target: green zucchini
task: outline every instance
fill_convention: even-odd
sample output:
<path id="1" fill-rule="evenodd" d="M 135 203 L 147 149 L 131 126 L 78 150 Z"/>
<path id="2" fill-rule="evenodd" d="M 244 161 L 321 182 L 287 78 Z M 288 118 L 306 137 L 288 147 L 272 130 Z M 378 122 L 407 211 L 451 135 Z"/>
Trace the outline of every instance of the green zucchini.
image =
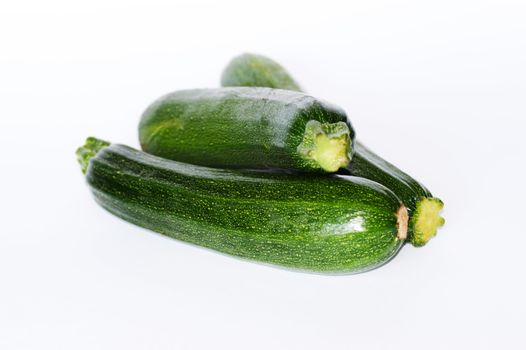
<path id="1" fill-rule="evenodd" d="M 304 171 L 334 172 L 348 164 L 352 156 L 352 147 L 354 132 L 344 112 L 338 107 L 312 97 L 303 93 L 259 87 L 237 87 L 231 88 L 181 90 L 165 96 L 154 102 L 143 114 L 139 127 L 139 136 L 142 149 L 149 153 L 169 159 L 200 165 L 235 168 L 280 168 Z"/>
<path id="2" fill-rule="evenodd" d="M 409 241 L 415 246 L 424 246 L 436 233 L 438 228 L 444 224 L 444 219 L 439 215 L 443 205 L 441 200 L 433 197 L 430 191 L 413 178 L 368 149 L 361 142 L 356 141 L 354 146 L 355 152 L 351 163 L 340 172 L 366 178 L 384 185 L 393 191 L 407 207 L 410 216 L 409 233 Z M 291 76 L 281 65 L 267 57 L 247 53 L 233 59 L 227 66 L 222 75 L 221 82 L 222 86 L 255 86 L 259 84 L 263 86 L 301 91 L 301 89 L 297 83 L 291 84 L 294 80 Z"/>
<path id="3" fill-rule="evenodd" d="M 300 86 L 282 66 L 276 62 L 264 56 L 252 54 L 246 54 L 235 57 L 224 70 L 221 79 L 221 86 L 243 86 L 266 87 L 290 90 L 297 91 L 301 91 Z"/>
<path id="4" fill-rule="evenodd" d="M 396 196 L 386 187 L 366 179 L 342 175 L 321 175 L 303 173 L 292 175 L 281 172 L 244 171 L 209 168 L 164 159 L 122 145 L 112 144 L 89 137 L 84 145 L 77 150 L 77 155 L 88 184 L 97 202 L 111 213 L 127 221 L 170 237 L 231 255 L 263 263 L 311 272 L 340 274 L 362 272 L 380 266 L 394 257 L 402 246 L 407 234 L 407 211 Z"/>

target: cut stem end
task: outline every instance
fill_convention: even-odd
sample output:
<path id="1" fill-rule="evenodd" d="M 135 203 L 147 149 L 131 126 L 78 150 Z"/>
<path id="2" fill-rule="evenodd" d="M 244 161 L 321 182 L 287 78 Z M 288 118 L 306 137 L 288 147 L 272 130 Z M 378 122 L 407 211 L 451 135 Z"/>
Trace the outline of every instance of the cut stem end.
<path id="1" fill-rule="evenodd" d="M 327 172 L 335 172 L 340 168 L 348 165 L 351 159 L 351 146 L 350 131 L 346 123 L 342 122 L 332 123 L 321 123 L 312 119 L 306 125 L 304 137 L 301 143 L 297 148 L 298 152 L 303 158 L 312 162 L 317 167 L 322 169 Z"/>
<path id="2" fill-rule="evenodd" d="M 407 209 L 404 205 L 401 205 L 397 212 L 397 238 L 400 240 L 404 240 L 407 238 L 408 226 L 409 217 Z"/>
<path id="3" fill-rule="evenodd" d="M 89 164 L 89 160 L 98 153 L 101 149 L 110 145 L 110 143 L 106 141 L 98 139 L 94 137 L 88 137 L 85 142 L 85 144 L 77 149 L 76 153 L 78 161 L 81 167 L 82 172 L 85 174 L 87 170 Z"/>
<path id="4" fill-rule="evenodd" d="M 416 247 L 424 246 L 430 239 L 436 235 L 438 228 L 444 225 L 445 221 L 443 217 L 440 216 L 440 212 L 444 205 L 440 199 L 436 198 L 424 198 L 418 202 L 415 212 L 411 220 L 411 222 L 413 229 L 413 233 L 410 242 Z"/>

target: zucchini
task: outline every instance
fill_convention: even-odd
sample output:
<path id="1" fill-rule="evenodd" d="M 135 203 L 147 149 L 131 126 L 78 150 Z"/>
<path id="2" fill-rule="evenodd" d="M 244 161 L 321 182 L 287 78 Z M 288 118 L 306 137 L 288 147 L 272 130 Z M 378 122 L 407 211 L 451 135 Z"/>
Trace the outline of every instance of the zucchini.
<path id="1" fill-rule="evenodd" d="M 221 86 L 243 86 L 266 87 L 290 90 L 297 91 L 301 91 L 300 86 L 282 66 L 276 62 L 264 56 L 252 54 L 246 54 L 235 57 L 224 70 L 221 79 Z"/>
<path id="2" fill-rule="evenodd" d="M 409 233 L 409 241 L 415 246 L 424 246 L 436 233 L 438 228 L 444 224 L 444 219 L 439 215 L 444 203 L 439 199 L 433 197 L 430 191 L 413 178 L 365 147 L 361 142 L 356 141 L 354 145 L 355 152 L 351 163 L 340 172 L 366 178 L 384 185 L 393 191 L 407 207 L 410 216 Z M 221 81 L 222 86 L 238 85 L 253 86 L 259 83 L 263 86 L 301 91 L 299 85 L 289 83 L 294 80 L 281 65 L 266 57 L 247 53 L 233 59 L 224 70 Z"/>
<path id="3" fill-rule="evenodd" d="M 88 184 L 97 202 L 111 213 L 132 223 L 176 239 L 231 255 L 263 263 L 311 272 L 340 274 L 362 272 L 380 266 L 393 258 L 402 246 L 406 237 L 408 216 L 405 207 L 388 188 L 367 179 L 342 175 L 290 174 L 279 172 L 244 171 L 209 168 L 164 159 L 122 145 L 112 144 L 93 138 L 88 138 L 85 144 L 77 150 L 77 155 Z"/>
<path id="4" fill-rule="evenodd" d="M 303 171 L 334 172 L 348 164 L 352 156 L 353 129 L 344 112 L 338 107 L 305 94 L 291 91 L 266 88 L 237 87 L 230 88 L 183 90 L 166 95 L 149 106 L 142 116 L 139 127 L 139 136 L 142 149 L 149 153 L 169 159 L 200 165 L 215 167 L 244 168 L 279 168 Z"/>
<path id="5" fill-rule="evenodd" d="M 443 207 L 443 203 L 439 198 L 433 197 L 430 191 L 416 180 L 395 166 L 374 153 L 357 140 L 355 155 L 352 162 L 346 167 L 342 169 L 342 174 L 363 177 L 382 184 L 394 192 L 407 207 L 410 218 L 409 229 L 409 237 L 408 241 L 414 246 L 419 247 L 425 245 L 432 237 L 436 235 L 437 229 L 443 225 L 445 221 L 440 213 Z"/>

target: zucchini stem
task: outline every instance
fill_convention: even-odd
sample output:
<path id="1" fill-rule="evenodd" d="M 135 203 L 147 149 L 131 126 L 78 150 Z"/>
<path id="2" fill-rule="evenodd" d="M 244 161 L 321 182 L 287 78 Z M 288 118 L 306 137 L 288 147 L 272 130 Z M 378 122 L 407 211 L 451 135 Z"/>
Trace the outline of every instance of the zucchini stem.
<path id="1" fill-rule="evenodd" d="M 321 123 L 312 119 L 306 125 L 303 139 L 297 150 L 302 157 L 307 160 L 312 162 L 320 168 L 327 172 L 335 172 L 340 168 L 348 165 L 352 157 L 350 131 L 346 123 L 342 122 L 332 123 Z"/>
<path id="2" fill-rule="evenodd" d="M 410 240 L 413 246 L 418 247 L 424 246 L 430 239 L 436 235 L 438 228 L 444 225 L 445 221 L 443 217 L 440 216 L 440 212 L 444 205 L 440 199 L 436 198 L 422 198 L 417 204 L 415 212 L 411 220 L 411 224 L 413 231 Z"/>
<path id="3" fill-rule="evenodd" d="M 88 137 L 85 142 L 85 144 L 77 149 L 76 153 L 78 161 L 81 167 L 82 172 L 85 174 L 87 170 L 89 164 L 89 160 L 98 153 L 101 149 L 110 145 L 110 143 L 106 141 L 98 139 L 94 137 Z"/>

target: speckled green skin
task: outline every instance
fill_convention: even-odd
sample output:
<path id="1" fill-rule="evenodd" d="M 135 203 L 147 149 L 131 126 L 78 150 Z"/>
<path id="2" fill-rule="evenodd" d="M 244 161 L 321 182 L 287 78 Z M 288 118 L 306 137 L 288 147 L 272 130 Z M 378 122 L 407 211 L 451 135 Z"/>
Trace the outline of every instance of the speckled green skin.
<path id="1" fill-rule="evenodd" d="M 406 206 L 410 217 L 409 232 L 409 241 L 411 241 L 414 226 L 411 221 L 416 218 L 412 215 L 416 212 L 416 207 L 419 201 L 424 198 L 432 198 L 431 192 L 416 180 L 395 166 L 373 152 L 363 145 L 360 141 L 356 140 L 354 144 L 354 153 L 353 158 L 348 166 L 340 170 L 341 173 L 366 178 L 382 184 L 392 190 Z M 238 60 L 234 59 L 223 72 L 221 82 L 223 86 L 230 86 L 229 82 L 236 79 L 240 82 L 249 86 L 253 86 L 257 83 L 271 82 L 271 84 L 262 86 L 270 86 L 276 88 L 290 89 L 296 91 L 302 91 L 298 86 L 292 86 L 288 83 L 294 78 L 281 66 L 276 70 L 273 64 L 265 64 L 266 60 L 258 55 L 244 54 L 242 60 Z M 235 72 L 236 77 L 230 78 L 231 72 Z M 258 64 L 250 64 L 254 59 Z M 244 77 L 240 80 L 238 77 Z"/>
<path id="2" fill-rule="evenodd" d="M 301 91 L 300 86 L 281 65 L 271 59 L 264 56 L 246 53 L 233 58 L 227 66 L 222 74 L 221 81 L 221 86 L 244 86 L 267 87 L 290 90 Z"/>
<path id="3" fill-rule="evenodd" d="M 357 141 L 355 155 L 352 162 L 346 167 L 341 170 L 341 173 L 366 178 L 382 184 L 394 192 L 407 208 L 410 217 L 409 234 L 411 236 L 413 229 L 412 220 L 416 218 L 414 215 L 418 202 L 425 198 L 431 198 L 432 194 L 428 189 L 413 178 L 392 164 L 388 162 L 364 146 L 361 142 Z"/>
<path id="4" fill-rule="evenodd" d="M 90 159 L 86 175 L 87 181 L 98 203 L 115 215 L 135 224 L 174 238 L 231 255 L 256 261 L 310 272 L 341 274 L 362 272 L 380 266 L 394 257 L 404 243 L 396 237 L 397 230 L 396 213 L 401 204 L 395 195 L 383 186 L 368 180 L 349 176 L 294 175 L 262 172 L 246 172 L 201 167 L 167 160 L 144 153 L 122 145 L 112 145 L 103 148 Z"/>
<path id="5" fill-rule="evenodd" d="M 302 143 L 307 123 L 312 120 L 322 123 L 345 123 L 350 131 L 349 157 L 352 157 L 353 129 L 345 114 L 340 108 L 302 93 L 268 88 L 235 87 L 230 88 L 183 90 L 166 95 L 155 102 L 144 112 L 139 125 L 139 137 L 142 148 L 145 152 L 165 158 L 194 164 L 215 167 L 244 168 L 280 168 L 323 172 L 319 165 L 307 160 L 298 151 L 298 146 Z"/>

